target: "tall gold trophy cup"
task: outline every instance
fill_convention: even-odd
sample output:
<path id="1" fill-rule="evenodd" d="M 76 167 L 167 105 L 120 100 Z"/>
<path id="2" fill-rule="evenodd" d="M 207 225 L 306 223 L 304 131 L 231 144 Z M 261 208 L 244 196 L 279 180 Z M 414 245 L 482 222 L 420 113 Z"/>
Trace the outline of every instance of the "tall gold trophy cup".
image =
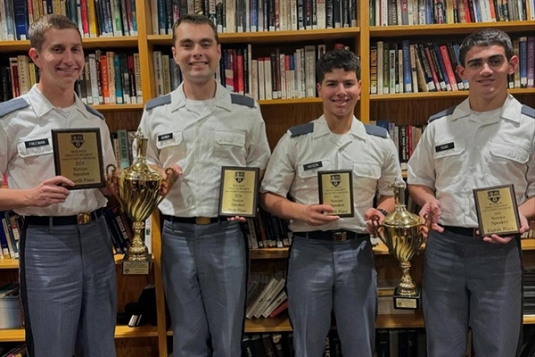
<path id="1" fill-rule="evenodd" d="M 402 270 L 402 276 L 399 284 L 394 291 L 394 308 L 399 309 L 419 309 L 420 305 L 420 293 L 413 280 L 409 272 L 411 265 L 410 260 L 419 250 L 424 240 L 422 233 L 422 227 L 430 221 L 426 216 L 426 220 L 423 224 L 419 216 L 408 211 L 403 203 L 404 201 L 405 183 L 402 181 L 396 181 L 389 186 L 393 188 L 395 201 L 395 211 L 387 215 L 382 226 L 379 223 L 379 216 L 374 216 L 371 218 L 376 234 L 387 247 L 390 253 L 400 262 L 400 266 Z"/>
<path id="2" fill-rule="evenodd" d="M 122 209 L 132 221 L 132 227 L 134 234 L 131 244 L 127 251 L 123 260 L 123 274 L 148 274 L 151 260 L 148 250 L 140 236 L 144 229 L 146 220 L 157 207 L 165 196 L 161 194 L 161 187 L 163 182 L 167 182 L 167 192 L 174 181 L 175 175 L 174 170 L 170 168 L 165 169 L 166 177 L 165 181 L 159 173 L 148 165 L 146 161 L 146 153 L 148 140 L 139 129 L 135 134 L 134 145 L 136 148 L 136 160 L 130 167 L 123 169 L 116 177 L 115 173 L 117 169 L 115 165 L 111 164 L 107 166 L 106 170 L 108 174 L 108 182 L 112 184 L 116 178 L 118 185 L 118 199 L 121 205 Z"/>

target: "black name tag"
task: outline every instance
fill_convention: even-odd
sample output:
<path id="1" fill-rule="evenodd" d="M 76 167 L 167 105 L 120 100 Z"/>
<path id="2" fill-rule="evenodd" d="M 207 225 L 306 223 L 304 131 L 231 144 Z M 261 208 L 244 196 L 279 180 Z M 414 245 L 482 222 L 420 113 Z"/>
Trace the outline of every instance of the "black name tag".
<path id="1" fill-rule="evenodd" d="M 47 139 L 41 139 L 37 140 L 29 141 L 25 142 L 25 147 L 27 148 L 31 148 L 43 146 L 49 145 L 49 140 Z"/>
<path id="2" fill-rule="evenodd" d="M 168 140 L 173 138 L 173 133 L 169 133 L 167 134 L 163 134 L 158 136 L 158 141 L 163 141 Z"/>
<path id="3" fill-rule="evenodd" d="M 443 144 L 444 145 L 439 145 L 435 147 L 435 152 L 439 152 L 449 150 L 454 148 L 454 144 L 452 141 L 451 143 Z"/>
<path id="4" fill-rule="evenodd" d="M 305 171 L 308 170 L 319 168 L 323 167 L 322 166 L 322 162 L 320 161 L 316 162 L 303 165 L 303 167 Z"/>

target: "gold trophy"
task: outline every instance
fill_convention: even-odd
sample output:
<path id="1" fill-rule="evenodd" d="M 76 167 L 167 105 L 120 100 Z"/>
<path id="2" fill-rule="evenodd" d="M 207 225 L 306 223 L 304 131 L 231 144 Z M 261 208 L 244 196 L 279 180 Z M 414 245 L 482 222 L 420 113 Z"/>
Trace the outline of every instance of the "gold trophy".
<path id="1" fill-rule="evenodd" d="M 127 251 L 123 260 L 123 274 L 148 274 L 151 258 L 145 245 L 141 237 L 141 233 L 144 229 L 146 220 L 156 208 L 165 196 L 161 194 L 161 187 L 163 182 L 167 183 L 167 190 L 168 192 L 175 178 L 175 174 L 172 168 L 165 169 L 166 179 L 164 180 L 162 175 L 148 165 L 146 161 L 146 152 L 148 143 L 148 139 L 143 134 L 139 128 L 135 135 L 134 142 L 134 147 L 136 147 L 136 158 L 134 163 L 129 167 L 124 169 L 116 176 L 114 175 L 117 169 L 114 164 L 109 164 L 105 169 L 108 174 L 108 183 L 112 184 L 117 177 L 118 185 L 118 199 L 121 205 L 122 209 L 132 221 L 132 227 L 134 234 L 131 244 Z"/>
<path id="2" fill-rule="evenodd" d="M 379 217 L 375 215 L 371 217 L 375 232 L 382 242 L 387 246 L 390 253 L 400 262 L 400 266 L 402 270 L 402 276 L 399 284 L 394 291 L 394 308 L 399 309 L 419 309 L 420 303 L 420 293 L 413 280 L 409 272 L 411 265 L 410 260 L 419 250 L 424 240 L 422 233 L 423 226 L 432 222 L 427 216 L 423 224 L 419 216 L 408 211 L 403 203 L 404 201 L 405 183 L 402 181 L 396 181 L 389 186 L 393 188 L 395 201 L 395 211 L 387 215 L 383 225 L 379 225 Z"/>

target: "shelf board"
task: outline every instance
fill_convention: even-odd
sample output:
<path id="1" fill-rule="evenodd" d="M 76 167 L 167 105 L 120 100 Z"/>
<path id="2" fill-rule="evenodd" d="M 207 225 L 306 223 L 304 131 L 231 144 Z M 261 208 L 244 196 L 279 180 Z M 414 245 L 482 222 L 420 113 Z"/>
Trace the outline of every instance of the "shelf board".
<path id="1" fill-rule="evenodd" d="M 424 322 L 423 315 L 421 311 L 417 311 L 413 314 L 381 314 L 377 315 L 376 323 L 375 324 L 376 328 L 420 328 L 424 327 Z"/>
<path id="2" fill-rule="evenodd" d="M 134 327 L 132 328 L 125 325 L 117 325 L 115 332 L 115 338 L 127 338 L 150 337 L 157 337 L 157 327 L 148 325 L 144 326 Z M 25 340 L 25 332 L 23 328 L 19 329 L 0 329 L 0 342 L 19 342 Z"/>
<path id="3" fill-rule="evenodd" d="M 249 258 L 254 260 L 261 259 L 279 259 L 288 257 L 288 248 L 260 248 L 256 249 L 249 249 Z"/>
<path id="4" fill-rule="evenodd" d="M 408 93 L 386 94 L 376 94 L 370 95 L 370 101 L 373 102 L 381 101 L 404 100 L 413 100 L 432 99 L 455 98 L 465 99 L 468 95 L 468 90 L 464 90 L 462 91 L 451 91 L 429 92 Z M 535 94 L 535 88 L 517 88 L 513 89 L 509 89 L 508 92 L 513 95 Z"/>
<path id="5" fill-rule="evenodd" d="M 292 331 L 289 319 L 287 314 L 282 314 L 273 318 L 262 318 L 246 319 L 245 324 L 245 333 L 253 333 L 276 332 L 287 332 Z"/>
<path id="6" fill-rule="evenodd" d="M 522 239 L 521 242 L 522 250 L 535 250 L 535 239 L 533 238 L 529 238 L 527 239 Z"/>
<path id="7" fill-rule="evenodd" d="M 262 32 L 224 33 L 219 33 L 219 42 L 222 44 L 243 43 L 270 43 L 300 42 L 315 40 L 354 38 L 360 31 L 360 27 L 352 27 L 348 28 L 329 29 L 313 30 L 281 31 Z M 147 35 L 148 44 L 172 46 L 172 35 Z"/>
<path id="8" fill-rule="evenodd" d="M 419 36 L 440 35 L 445 35 L 450 37 L 453 35 L 464 35 L 472 33 L 477 30 L 487 28 L 496 28 L 508 33 L 517 32 L 531 32 L 535 31 L 535 21 L 529 21 L 494 22 L 479 23 L 457 24 L 437 24 L 425 25 L 403 26 L 374 26 L 370 27 L 370 38 L 386 37 L 390 38 L 395 37 Z"/>
<path id="9" fill-rule="evenodd" d="M 321 98 L 315 97 L 313 98 L 287 99 L 265 100 L 259 100 L 258 102 L 261 106 L 274 105 L 300 104 L 313 104 L 320 103 L 322 102 Z"/>
<path id="10" fill-rule="evenodd" d="M 138 40 L 137 36 L 126 36 L 122 37 L 106 37 L 84 38 L 82 40 L 84 50 L 100 48 L 121 48 L 138 47 Z M 30 40 L 18 40 L 16 41 L 0 41 L 0 52 L 13 52 L 28 51 L 30 48 Z"/>
<path id="11" fill-rule="evenodd" d="M 91 105 L 94 109 L 101 112 L 112 111 L 134 110 L 143 110 L 144 108 L 144 104 L 106 104 L 104 105 Z"/>

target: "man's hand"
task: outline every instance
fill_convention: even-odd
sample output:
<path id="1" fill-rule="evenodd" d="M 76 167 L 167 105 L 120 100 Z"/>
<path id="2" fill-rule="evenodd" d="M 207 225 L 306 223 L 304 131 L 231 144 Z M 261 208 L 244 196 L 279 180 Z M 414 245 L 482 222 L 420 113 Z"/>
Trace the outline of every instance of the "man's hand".
<path id="1" fill-rule="evenodd" d="M 515 236 L 508 236 L 502 237 L 498 235 L 494 234 L 490 236 L 483 237 L 483 241 L 491 243 L 495 243 L 506 244 L 510 242 L 514 237 Z M 529 225 L 527 220 L 525 216 L 519 212 L 520 226 L 520 234 L 524 233 L 529 229 Z M 479 230 L 478 229 L 475 233 L 479 235 Z"/>
<path id="2" fill-rule="evenodd" d="M 318 226 L 323 225 L 339 220 L 339 216 L 329 214 L 334 212 L 334 208 L 330 205 L 318 204 L 313 204 L 311 205 L 306 205 L 303 211 L 301 220 L 308 224 L 312 226 Z"/>
<path id="3" fill-rule="evenodd" d="M 433 200 L 426 202 L 420 211 L 419 215 L 423 222 L 426 222 L 426 225 L 422 225 L 422 229 L 421 230 L 424 237 L 427 240 L 429 233 L 428 225 L 429 227 L 429 220 L 431 220 L 431 229 L 441 233 L 445 229 L 438 224 L 441 214 L 440 201 L 433 199 Z"/>
<path id="4" fill-rule="evenodd" d="M 232 217 L 227 217 L 227 221 L 237 221 L 241 223 L 245 223 L 246 222 L 246 218 L 244 217 L 239 216 L 236 216 Z"/>
<path id="5" fill-rule="evenodd" d="M 167 172 L 166 174 L 167 169 L 161 168 L 155 166 L 151 166 L 161 174 L 163 179 L 160 188 L 160 195 L 165 196 L 169 193 L 170 189 L 170 185 L 171 185 L 180 177 L 178 176 L 182 176 L 183 172 L 181 167 L 175 164 L 174 164 L 168 167 L 172 169 L 174 173 L 174 177 L 172 183 L 167 182 Z"/>
<path id="6" fill-rule="evenodd" d="M 376 225 L 382 226 L 384 222 L 385 218 L 385 217 L 382 212 L 372 207 L 365 212 L 364 218 L 366 222 L 366 226 L 368 233 L 373 234 L 375 234 L 376 229 Z M 380 217 L 376 224 L 370 219 L 374 216 Z"/>
<path id="7" fill-rule="evenodd" d="M 51 178 L 44 181 L 39 185 L 30 190 L 29 193 L 26 197 L 28 203 L 27 206 L 42 207 L 46 207 L 51 205 L 65 202 L 70 193 L 68 189 L 62 186 L 75 186 L 74 182 L 62 176 L 57 176 L 52 178 Z"/>

